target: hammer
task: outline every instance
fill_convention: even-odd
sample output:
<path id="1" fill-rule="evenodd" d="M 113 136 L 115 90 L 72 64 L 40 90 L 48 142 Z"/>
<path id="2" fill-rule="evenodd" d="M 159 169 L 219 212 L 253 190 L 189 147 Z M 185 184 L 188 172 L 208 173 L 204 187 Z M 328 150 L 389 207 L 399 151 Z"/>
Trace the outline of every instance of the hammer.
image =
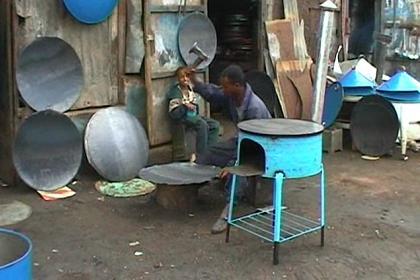
<path id="1" fill-rule="evenodd" d="M 209 56 L 198 46 L 198 42 L 195 42 L 189 51 L 189 53 L 193 53 L 198 56 L 197 57 L 193 64 L 190 66 L 193 68 L 195 68 L 204 61 L 208 60 L 209 58 Z"/>

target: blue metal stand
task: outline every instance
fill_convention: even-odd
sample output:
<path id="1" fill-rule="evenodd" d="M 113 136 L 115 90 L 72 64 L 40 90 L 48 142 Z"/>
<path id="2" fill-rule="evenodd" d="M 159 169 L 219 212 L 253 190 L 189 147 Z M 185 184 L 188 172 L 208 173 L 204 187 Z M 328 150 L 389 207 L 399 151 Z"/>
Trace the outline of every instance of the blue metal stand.
<path id="1" fill-rule="evenodd" d="M 276 265 L 279 263 L 279 244 L 321 229 L 321 246 L 324 245 L 325 209 L 325 183 L 323 166 L 321 166 L 319 174 L 320 176 L 320 219 L 317 221 L 283 210 L 282 204 L 283 196 L 283 184 L 286 176 L 281 172 L 275 173 L 274 183 L 273 208 L 266 210 L 239 217 L 233 217 L 233 208 L 235 197 L 236 179 L 237 175 L 234 174 L 232 182 L 228 218 L 228 228 L 226 234 L 226 242 L 229 242 L 230 229 L 232 226 L 240 229 L 273 243 L 274 247 L 273 254 L 273 264 Z"/>

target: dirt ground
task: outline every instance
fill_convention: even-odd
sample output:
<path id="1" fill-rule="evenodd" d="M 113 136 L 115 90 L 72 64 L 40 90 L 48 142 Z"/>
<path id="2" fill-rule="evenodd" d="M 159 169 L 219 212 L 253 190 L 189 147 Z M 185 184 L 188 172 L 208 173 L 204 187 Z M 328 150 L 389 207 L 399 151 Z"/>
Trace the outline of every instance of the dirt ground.
<path id="1" fill-rule="evenodd" d="M 211 235 L 210 229 L 224 204 L 223 192 L 213 185 L 201 188 L 198 205 L 190 211 L 171 211 L 163 209 L 155 203 L 152 196 L 123 199 L 104 197 L 93 188 L 94 178 L 86 178 L 73 186 L 78 194 L 73 198 L 52 202 L 45 202 L 32 190 L 23 186 L 0 188 L 0 202 L 22 201 L 32 207 L 33 213 L 29 219 L 9 227 L 27 234 L 34 243 L 33 263 L 34 279 L 52 280 L 57 279 L 71 280 L 102 279 L 323 279 L 420 279 L 420 178 L 420 154 L 411 154 L 408 162 L 401 161 L 397 156 L 385 158 L 374 162 L 362 160 L 357 152 L 347 150 L 334 154 L 325 154 L 328 188 L 326 244 L 322 249 L 319 245 L 319 232 L 281 245 L 280 250 L 280 265 L 272 266 L 272 245 L 240 230 L 232 229 L 230 243 L 225 243 L 223 235 Z M 315 214 L 317 189 L 313 187 L 314 180 L 287 182 L 286 205 L 291 209 L 298 209 Z M 136 240 L 139 244 L 135 246 L 128 245 Z"/>

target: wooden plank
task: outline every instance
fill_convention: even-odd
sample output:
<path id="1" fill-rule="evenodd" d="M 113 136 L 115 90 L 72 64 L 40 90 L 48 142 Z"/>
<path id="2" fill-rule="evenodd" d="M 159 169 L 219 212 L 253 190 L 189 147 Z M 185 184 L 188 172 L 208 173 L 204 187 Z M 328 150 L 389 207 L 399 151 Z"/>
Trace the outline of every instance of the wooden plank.
<path id="1" fill-rule="evenodd" d="M 13 186 L 16 180 L 16 175 L 12 160 L 12 143 L 14 138 L 15 124 L 14 118 L 15 114 L 14 96 L 13 92 L 12 57 L 12 31 L 11 4 L 10 0 L 4 0 L 0 2 L 0 61 L 3 61 L 0 64 L 0 131 L 0 177 L 2 181 Z"/>
<path id="2" fill-rule="evenodd" d="M 156 145 L 158 142 L 154 136 L 153 121 L 153 117 L 152 115 L 154 111 L 153 105 L 152 76 L 152 60 L 154 48 L 153 43 L 154 37 L 152 32 L 150 19 L 151 17 L 150 7 L 151 5 L 150 0 L 144 0 L 144 10 L 143 23 L 145 34 L 144 38 L 145 50 L 145 56 L 144 60 L 145 66 L 145 83 L 147 94 L 147 123 L 146 130 L 148 134 L 149 141 L 151 146 Z"/>
<path id="3" fill-rule="evenodd" d="M 273 21 L 268 21 L 265 23 L 267 35 L 268 45 L 269 50 L 273 65 L 274 67 L 278 60 L 294 60 L 298 58 L 295 56 L 294 41 L 294 37 L 290 20 L 275 20 Z"/>
<path id="4" fill-rule="evenodd" d="M 193 5 L 187 4 L 189 5 L 185 7 L 185 10 L 183 6 L 175 5 L 171 5 L 165 6 L 155 5 L 151 7 L 151 12 L 154 13 L 166 13 L 171 12 L 175 13 L 182 12 L 188 13 L 186 12 L 193 12 L 198 11 L 203 12 L 206 10 L 205 6 L 201 5 Z"/>
<path id="5" fill-rule="evenodd" d="M 118 101 L 119 103 L 121 93 L 121 89 L 124 87 L 123 82 L 120 77 L 125 73 L 126 57 L 126 40 L 118 40 L 117 50 L 118 56 L 118 76 L 117 74 L 118 80 Z M 118 7 L 118 38 L 126 38 L 127 16 L 127 0 L 120 0 Z"/>
<path id="6" fill-rule="evenodd" d="M 113 14 L 107 21 L 94 25 L 86 25 L 76 21 L 65 9 L 61 1 L 51 0 L 45 0 L 43 1 L 31 1 L 31 16 L 26 18 L 19 18 L 20 23 L 16 27 L 14 33 L 16 38 L 15 47 L 18 53 L 27 45 L 39 36 L 55 36 L 63 39 L 73 47 L 80 57 L 84 71 L 85 81 L 85 86 L 79 99 L 72 109 L 76 109 L 117 104 L 118 100 L 118 10 L 116 9 Z"/>
<path id="7" fill-rule="evenodd" d="M 187 5 L 190 6 L 199 6 L 204 4 L 203 0 L 148 0 L 151 1 L 150 6 L 150 7 L 159 6 L 176 6 L 180 5 L 182 6 L 184 5 L 184 1 L 186 1 Z"/>
<path id="8" fill-rule="evenodd" d="M 285 111 L 288 118 L 296 119 L 300 119 L 302 115 L 302 103 L 298 94 L 297 90 L 287 76 L 287 72 L 291 69 L 288 67 L 287 62 L 278 61 L 276 67 L 277 80 L 280 88 L 284 102 L 286 110 Z"/>
<path id="9" fill-rule="evenodd" d="M 127 19 L 126 48 L 125 73 L 139 73 L 143 62 L 145 49 L 144 51 L 143 32 L 143 25 L 141 24 L 142 12 L 142 0 L 127 0 Z"/>

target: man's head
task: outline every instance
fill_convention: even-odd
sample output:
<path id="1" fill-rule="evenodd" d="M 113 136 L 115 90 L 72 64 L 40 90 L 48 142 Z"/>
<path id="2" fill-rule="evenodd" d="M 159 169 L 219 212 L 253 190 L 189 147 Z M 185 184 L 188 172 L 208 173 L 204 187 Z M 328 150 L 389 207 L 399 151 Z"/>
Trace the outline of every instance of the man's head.
<path id="1" fill-rule="evenodd" d="M 179 84 L 182 88 L 187 88 L 190 83 L 190 71 L 188 67 L 186 67 L 182 66 L 177 69 L 175 73 Z"/>
<path id="2" fill-rule="evenodd" d="M 221 85 L 223 89 L 224 94 L 238 101 L 242 102 L 242 100 L 244 95 L 246 86 L 245 77 L 243 71 L 240 66 L 234 65 L 230 65 L 221 73 L 220 80 Z"/>

